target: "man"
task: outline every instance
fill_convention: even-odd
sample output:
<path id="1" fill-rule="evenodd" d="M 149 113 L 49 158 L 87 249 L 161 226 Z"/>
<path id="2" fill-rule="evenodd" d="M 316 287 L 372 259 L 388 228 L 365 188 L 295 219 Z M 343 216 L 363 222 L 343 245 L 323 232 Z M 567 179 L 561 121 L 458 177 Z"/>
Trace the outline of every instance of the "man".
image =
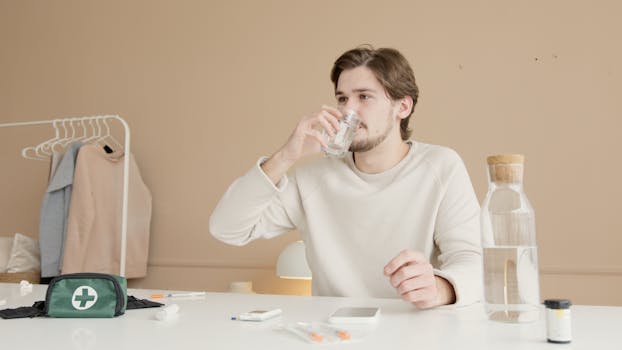
<path id="1" fill-rule="evenodd" d="M 345 53 L 336 60 L 331 73 L 338 108 L 324 106 L 315 114 L 302 118 L 285 144 L 270 157 L 260 159 L 250 171 L 232 184 L 215 209 L 210 219 L 210 231 L 217 238 L 229 244 L 243 245 L 257 238 L 270 238 L 294 229 L 299 231 L 306 245 L 307 258 L 313 275 L 313 291 L 315 295 L 340 296 L 400 297 L 422 309 L 449 304 L 468 304 L 480 299 L 481 287 L 481 254 L 479 232 L 479 206 L 467 172 L 459 156 L 450 149 L 409 140 L 408 122 L 418 98 L 418 91 L 413 72 L 405 58 L 395 49 L 360 47 Z M 325 157 L 295 169 L 291 177 L 285 173 L 300 159 L 318 153 L 327 146 L 322 131 L 330 136 L 334 135 L 346 110 L 355 110 L 361 122 L 346 157 L 341 159 Z"/>

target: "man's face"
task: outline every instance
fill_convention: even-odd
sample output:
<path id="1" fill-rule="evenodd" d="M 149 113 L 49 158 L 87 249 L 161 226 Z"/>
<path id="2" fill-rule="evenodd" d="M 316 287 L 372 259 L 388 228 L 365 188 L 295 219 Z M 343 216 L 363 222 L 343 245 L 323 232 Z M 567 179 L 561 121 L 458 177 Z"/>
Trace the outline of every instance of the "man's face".
<path id="1" fill-rule="evenodd" d="M 349 150 L 355 152 L 365 152 L 371 150 L 389 137 L 400 137 L 399 130 L 399 119 L 397 115 L 397 104 L 389 98 L 384 89 L 371 70 L 364 66 L 342 71 L 339 77 L 335 94 L 339 108 L 344 115 L 348 109 L 356 112 L 361 122 Z"/>

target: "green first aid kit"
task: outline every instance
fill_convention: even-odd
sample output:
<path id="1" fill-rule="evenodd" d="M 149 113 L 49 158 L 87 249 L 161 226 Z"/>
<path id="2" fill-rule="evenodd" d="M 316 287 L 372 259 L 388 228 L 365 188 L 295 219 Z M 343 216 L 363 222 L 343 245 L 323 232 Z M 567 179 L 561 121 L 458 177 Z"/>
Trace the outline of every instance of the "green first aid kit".
<path id="1" fill-rule="evenodd" d="M 124 277 L 115 275 L 96 273 L 76 273 L 62 275 L 54 278 L 49 284 L 46 295 L 45 308 L 45 314 L 50 317 L 69 318 L 110 318 L 124 314 L 127 306 L 127 283 Z"/>

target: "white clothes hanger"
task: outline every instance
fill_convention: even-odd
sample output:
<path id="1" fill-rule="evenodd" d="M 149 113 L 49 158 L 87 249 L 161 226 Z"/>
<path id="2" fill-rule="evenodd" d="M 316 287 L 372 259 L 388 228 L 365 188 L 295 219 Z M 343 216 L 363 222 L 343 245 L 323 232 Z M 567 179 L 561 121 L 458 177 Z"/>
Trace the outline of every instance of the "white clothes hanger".
<path id="1" fill-rule="evenodd" d="M 100 137 L 101 132 L 101 128 L 98 122 L 99 117 L 97 116 L 89 118 L 89 123 L 91 127 L 91 136 L 88 137 L 83 140 L 84 143 L 90 143 L 90 142 L 95 140 Z"/>
<path id="2" fill-rule="evenodd" d="M 102 121 L 104 125 L 106 130 L 105 134 L 100 137 L 96 142 L 96 144 L 102 147 L 106 146 L 111 147 L 113 151 L 122 151 L 124 147 L 123 146 L 119 141 L 118 141 L 111 135 L 109 126 L 105 120 L 111 116 L 103 116 Z M 111 141 L 111 144 L 110 142 L 106 141 Z"/>
<path id="3" fill-rule="evenodd" d="M 65 119 L 61 119 L 61 127 L 62 125 L 64 131 L 64 135 L 63 137 L 59 139 L 54 141 L 51 145 L 52 152 L 53 151 L 61 152 L 64 151 L 64 143 L 68 140 L 70 139 L 69 132 L 69 130 L 66 124 L 66 122 L 70 120 L 67 118 L 63 118 Z"/>
<path id="4" fill-rule="evenodd" d="M 73 124 L 73 120 L 69 119 L 68 118 L 68 123 L 71 130 L 71 136 L 61 142 L 61 143 L 64 149 L 65 148 L 74 141 L 76 136 L 76 132 L 75 128 Z"/>
<path id="5" fill-rule="evenodd" d="M 82 128 L 82 135 L 74 139 L 76 140 L 73 141 L 80 141 L 84 142 L 84 141 L 87 137 L 87 129 L 85 123 L 86 117 L 81 117 L 83 118 L 79 118 L 77 121 Z"/>
<path id="6" fill-rule="evenodd" d="M 23 158 L 28 159 L 42 161 L 46 160 L 48 158 L 42 158 L 37 155 L 35 149 L 36 148 L 32 146 L 28 146 L 30 147 L 23 148 L 21 153 Z"/>
<path id="7" fill-rule="evenodd" d="M 46 153 L 43 148 L 49 141 L 54 140 L 59 138 L 59 130 L 55 119 L 52 123 L 55 131 L 55 137 L 51 139 L 45 141 L 41 143 L 36 146 L 31 146 L 23 148 L 21 153 L 23 158 L 34 160 L 47 160 L 50 154 Z"/>
<path id="8" fill-rule="evenodd" d="M 50 146 L 52 142 L 56 142 L 55 141 L 60 139 L 60 133 L 58 125 L 59 120 L 55 118 L 52 122 L 52 124 L 55 130 L 55 137 L 45 141 L 41 143 L 35 147 L 36 151 L 36 153 L 46 158 L 52 154 L 52 150 Z"/>

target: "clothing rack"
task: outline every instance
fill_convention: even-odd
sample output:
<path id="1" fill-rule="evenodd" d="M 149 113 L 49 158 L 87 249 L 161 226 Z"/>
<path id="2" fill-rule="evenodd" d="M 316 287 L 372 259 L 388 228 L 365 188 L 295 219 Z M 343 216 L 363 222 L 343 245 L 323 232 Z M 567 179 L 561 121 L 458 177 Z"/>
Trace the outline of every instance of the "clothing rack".
<path id="1" fill-rule="evenodd" d="M 129 174 L 130 150 L 130 131 L 129 126 L 126 121 L 117 115 L 104 115 L 102 116 L 88 116 L 73 118 L 63 118 L 48 120 L 24 122 L 4 123 L 0 123 L 0 128 L 7 127 L 17 127 L 41 125 L 51 124 L 55 125 L 60 122 L 69 122 L 70 124 L 74 122 L 83 122 L 88 121 L 114 119 L 119 121 L 123 125 L 124 131 L 124 162 L 122 206 L 121 248 L 120 257 L 120 276 L 125 276 L 126 255 L 127 233 L 128 201 Z"/>

